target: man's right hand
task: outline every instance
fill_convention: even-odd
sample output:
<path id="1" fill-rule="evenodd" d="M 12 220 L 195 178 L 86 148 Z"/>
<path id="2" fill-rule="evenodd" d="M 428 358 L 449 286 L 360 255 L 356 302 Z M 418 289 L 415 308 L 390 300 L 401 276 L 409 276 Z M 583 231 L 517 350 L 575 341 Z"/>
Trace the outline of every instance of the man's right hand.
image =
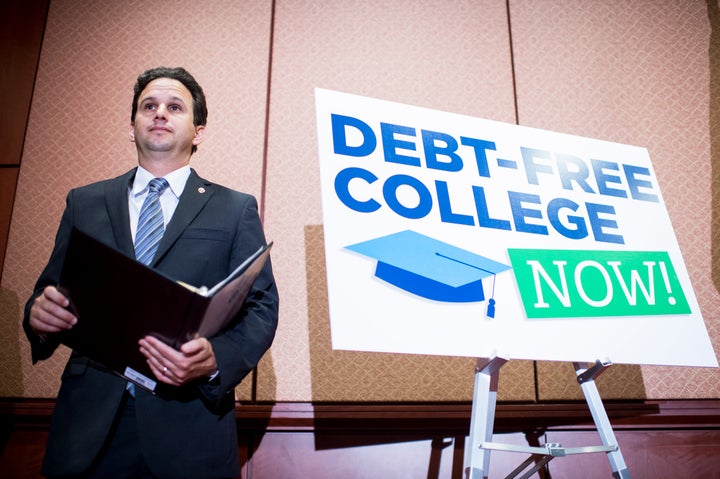
<path id="1" fill-rule="evenodd" d="M 77 320 L 76 316 L 66 309 L 69 305 L 69 299 L 62 294 L 53 286 L 48 286 L 43 291 L 35 300 L 30 310 L 29 319 L 29 325 L 38 335 L 43 336 L 49 333 L 54 333 L 72 328 L 76 324 Z"/>

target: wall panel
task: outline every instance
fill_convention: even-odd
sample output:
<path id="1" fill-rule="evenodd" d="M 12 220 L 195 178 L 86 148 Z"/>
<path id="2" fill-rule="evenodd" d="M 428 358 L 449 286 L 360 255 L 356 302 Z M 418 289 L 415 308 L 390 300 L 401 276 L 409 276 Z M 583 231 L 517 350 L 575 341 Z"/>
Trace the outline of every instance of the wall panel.
<path id="1" fill-rule="evenodd" d="M 0 109 L 3 113 L 0 117 L 0 278 L 2 275 L 7 241 L 23 142 L 24 141 L 35 75 L 47 10 L 47 1 L 41 0 L 26 2 L 20 0 L 4 1 L 0 6 L 0 86 Z"/>
<path id="2" fill-rule="evenodd" d="M 20 329 L 21 309 L 49 255 L 66 194 L 70 188 L 123 173 L 136 164 L 135 149 L 128 139 L 133 84 L 140 71 L 160 65 L 186 67 L 204 88 L 209 104 L 208 137 L 190 163 L 202 176 L 261 197 L 271 10 L 270 0 L 216 1 L 201 6 L 189 0 L 175 0 L 165 3 L 160 15 L 155 4 L 142 1 L 108 2 L 98 0 L 67 0 L 51 2 L 34 92 L 7 251 L 0 306 L 3 323 L 17 332 L 12 336 L 3 336 L 1 350 L 13 351 L 13 357 L 0 365 L 0 396 L 54 397 L 67 351 L 62 351 L 34 367 L 30 363 L 29 347 Z M 241 397 L 250 397 L 250 381 L 240 390 Z"/>
<path id="3" fill-rule="evenodd" d="M 8 234 L 9 230 L 16 187 L 19 170 L 19 166 L 11 166 L 7 167 L 0 167 L 0 278 L 2 274 L 3 267 Z"/>
<path id="4" fill-rule="evenodd" d="M 527 2 L 510 0 L 509 4 L 515 58 L 519 123 L 523 125 L 647 147 L 707 326 L 716 351 L 720 345 L 720 296 L 712 281 L 717 263 L 712 260 L 712 249 L 717 247 L 710 235 L 713 222 L 710 135 L 717 136 L 718 124 L 710 125 L 710 25 L 708 21 L 708 8 L 717 9 L 717 2 L 662 0 L 623 1 Z M 717 397 L 720 393 L 720 371 L 712 369 L 625 366 L 613 368 L 612 375 L 598 381 L 603 397 L 646 398 Z M 581 397 L 571 367 L 552 363 L 539 363 L 539 395 L 541 399 Z"/>
<path id="5" fill-rule="evenodd" d="M 135 164 L 135 151 L 127 138 L 132 83 L 140 70 L 161 64 L 187 66 L 205 88 L 210 106 L 208 138 L 191 162 L 202 176 L 263 197 L 267 237 L 277 243 L 272 254 L 281 296 L 280 326 L 275 344 L 258 369 L 258 401 L 465 401 L 471 399 L 474 359 L 331 351 L 318 172 L 313 88 L 320 87 L 512 123 L 516 121 L 515 100 L 520 124 L 648 147 L 714 344 L 720 340 L 720 299 L 712 279 L 720 277 L 713 259 L 717 188 L 709 174 L 714 165 L 713 137 L 720 137 L 716 109 L 719 88 L 713 88 L 713 59 L 718 57 L 716 6 L 699 1 L 574 2 L 571 7 L 562 2 L 404 0 L 399 2 L 282 0 L 218 1 L 200 5 L 188 0 L 166 2 L 166 15 L 159 17 L 151 4 L 138 0 L 110 4 L 99 0 L 51 1 L 26 134 L 0 292 L 1 337 L 0 388 L 1 396 L 54 397 L 65 354 L 33 367 L 20 325 L 21 308 L 49 253 L 68 188 L 121 173 Z M 718 398 L 720 390 L 717 370 L 626 366 L 614 366 L 598 380 L 603 398 Z M 572 399 L 580 397 L 570 364 L 539 363 L 540 399 Z M 533 362 L 511 361 L 500 373 L 500 400 L 535 400 Z M 252 399 L 249 380 L 238 391 L 243 402 Z"/>
<path id="6" fill-rule="evenodd" d="M 331 351 L 325 274 L 314 105 L 314 88 L 318 87 L 509 122 L 515 122 L 511 65 L 505 1 L 446 1 L 299 1 L 277 0 L 275 14 L 271 97 L 268 139 L 267 233 L 277 241 L 274 256 L 282 298 L 281 322 L 272 357 L 278 383 L 265 381 L 273 375 L 259 374 L 258 399 L 296 401 L 468 400 L 472 393 L 474 359 Z M 508 366 L 500 387 L 506 399 L 533 399 L 532 363 L 517 362 Z M 261 362 L 260 373 L 270 366 Z"/>
<path id="7" fill-rule="evenodd" d="M 0 109 L 3 113 L 0 118 L 0 165 L 19 165 L 26 128 L 36 69 L 41 44 L 48 0 L 23 1 L 19 0 L 4 1 L 0 7 L 0 71 Z"/>

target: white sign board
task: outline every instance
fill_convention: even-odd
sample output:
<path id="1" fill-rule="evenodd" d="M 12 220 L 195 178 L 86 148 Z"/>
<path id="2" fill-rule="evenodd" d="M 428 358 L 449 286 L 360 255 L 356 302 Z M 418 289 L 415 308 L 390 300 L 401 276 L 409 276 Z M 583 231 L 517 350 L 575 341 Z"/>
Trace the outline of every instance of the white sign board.
<path id="1" fill-rule="evenodd" d="M 615 363 L 703 366 L 718 366 L 646 149 L 459 115 L 326 90 L 315 90 L 332 345 L 335 349 L 480 357 L 500 356 L 515 359 L 579 361 L 609 360 Z"/>

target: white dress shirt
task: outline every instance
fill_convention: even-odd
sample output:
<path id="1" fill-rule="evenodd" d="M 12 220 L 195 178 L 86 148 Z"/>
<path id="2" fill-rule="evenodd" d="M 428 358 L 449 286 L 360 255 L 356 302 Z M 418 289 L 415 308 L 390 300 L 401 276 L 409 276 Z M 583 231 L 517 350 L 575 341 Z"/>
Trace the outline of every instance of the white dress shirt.
<path id="1" fill-rule="evenodd" d="M 161 206 L 163 211 L 163 217 L 165 228 L 173 215 L 190 174 L 190 167 L 186 165 L 170 173 L 163 177 L 169 182 L 169 187 L 164 190 L 160 197 Z M 148 183 L 155 177 L 142 167 L 138 166 L 133 183 L 129 188 L 128 196 L 131 233 L 134 242 L 136 234 L 139 215 L 142 205 L 148 193 Z"/>

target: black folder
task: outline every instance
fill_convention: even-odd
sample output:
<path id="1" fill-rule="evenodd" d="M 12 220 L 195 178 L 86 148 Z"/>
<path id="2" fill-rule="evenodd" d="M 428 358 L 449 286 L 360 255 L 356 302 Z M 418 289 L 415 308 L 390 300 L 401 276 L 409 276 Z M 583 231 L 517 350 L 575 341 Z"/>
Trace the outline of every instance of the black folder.
<path id="1" fill-rule="evenodd" d="M 268 258 L 272 243 L 262 246 L 227 277 L 209 290 L 204 287 L 197 288 L 176 281 L 142 264 L 75 228 L 71 235 L 59 282 L 58 289 L 70 299 L 70 310 L 78 317 L 78 321 L 72 329 L 59 333 L 60 341 L 69 347 L 152 392 L 157 386 L 157 381 L 139 350 L 138 340 L 145 336 L 152 335 L 175 348 L 196 337 L 212 337 L 224 329 L 241 308 L 252 286 Z"/>

